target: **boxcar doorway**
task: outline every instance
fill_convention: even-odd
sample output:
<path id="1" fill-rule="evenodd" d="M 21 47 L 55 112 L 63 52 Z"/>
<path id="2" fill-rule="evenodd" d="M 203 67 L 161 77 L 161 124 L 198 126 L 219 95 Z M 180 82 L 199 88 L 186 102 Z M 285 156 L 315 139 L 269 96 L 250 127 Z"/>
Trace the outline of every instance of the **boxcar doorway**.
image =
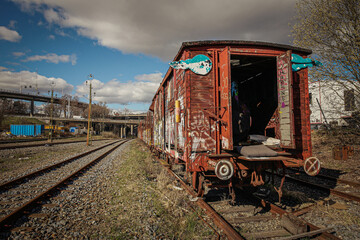
<path id="1" fill-rule="evenodd" d="M 265 129 L 278 106 L 277 87 L 277 61 L 276 57 L 262 57 L 256 56 L 230 55 L 231 71 L 231 92 L 232 114 L 233 140 L 233 145 L 236 146 L 240 145 L 245 142 L 250 134 L 257 134 L 264 135 Z"/>

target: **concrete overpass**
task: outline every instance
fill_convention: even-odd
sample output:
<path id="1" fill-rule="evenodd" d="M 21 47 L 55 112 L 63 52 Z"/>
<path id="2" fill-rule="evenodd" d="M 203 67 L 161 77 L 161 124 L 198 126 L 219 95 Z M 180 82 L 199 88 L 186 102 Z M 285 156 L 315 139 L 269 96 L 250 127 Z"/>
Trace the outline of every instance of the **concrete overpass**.
<path id="1" fill-rule="evenodd" d="M 51 101 L 51 97 L 47 96 L 39 95 L 35 95 L 27 93 L 23 93 L 12 91 L 1 89 L 0 90 L 0 98 L 4 98 L 17 99 L 26 100 L 31 102 L 31 115 L 34 115 L 34 103 L 35 101 L 39 102 L 43 102 L 50 103 Z M 70 105 L 84 109 L 88 108 L 88 103 L 70 101 Z M 61 98 L 59 98 L 53 97 L 53 102 L 56 104 L 61 104 Z"/>
<path id="2" fill-rule="evenodd" d="M 141 120 L 145 118 L 146 114 L 138 114 L 140 115 L 132 114 L 122 116 L 126 119 L 119 119 L 99 118 L 91 119 L 91 127 L 96 131 L 102 132 L 103 131 L 111 131 L 120 136 L 136 136 L 137 132 L 138 126 Z M 75 125 L 81 128 L 87 128 L 88 124 L 88 119 L 84 119 L 64 118 L 55 117 L 53 120 L 54 125 L 63 126 Z M 50 117 L 39 117 L 35 116 L 36 119 L 50 123 Z"/>
<path id="3" fill-rule="evenodd" d="M 91 119 L 91 124 L 92 128 L 96 131 L 111 131 L 120 136 L 136 135 L 137 133 L 138 126 L 141 120 L 145 119 L 146 114 L 126 114 L 118 116 L 113 116 L 113 118 L 97 118 Z M 82 118 L 69 118 L 53 117 L 53 124 L 59 126 L 77 126 L 81 129 L 82 127 L 87 129 L 88 123 L 88 119 Z M 50 117 L 46 116 L 39 116 L 17 115 L 7 115 L 10 116 L 14 116 L 24 118 L 35 118 L 50 125 Z"/>
<path id="4" fill-rule="evenodd" d="M 118 124 L 125 124 L 138 125 L 141 120 L 145 118 L 146 114 L 140 114 L 142 115 L 138 115 L 138 119 L 132 119 L 126 118 L 128 119 L 119 119 L 99 118 L 92 118 L 90 122 L 97 123 Z M 87 123 L 88 121 L 88 119 L 82 118 L 81 119 L 75 118 L 67 118 L 53 117 L 53 121 L 58 122 L 66 122 L 83 123 Z M 31 118 L 35 118 L 44 121 L 50 121 L 50 117 L 44 116 L 34 116 Z M 25 116 L 28 117 L 30 116 Z"/>

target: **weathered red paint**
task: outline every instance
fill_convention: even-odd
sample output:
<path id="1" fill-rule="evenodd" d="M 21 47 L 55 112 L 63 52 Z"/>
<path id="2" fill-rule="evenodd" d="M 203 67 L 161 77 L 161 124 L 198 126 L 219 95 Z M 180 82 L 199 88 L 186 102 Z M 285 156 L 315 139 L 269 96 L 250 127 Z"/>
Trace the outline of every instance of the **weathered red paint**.
<path id="1" fill-rule="evenodd" d="M 139 136 L 146 139 L 147 143 L 152 145 L 157 152 L 170 156 L 166 159 L 175 159 L 175 162 L 181 162 L 185 163 L 187 171 L 192 173 L 199 172 L 213 171 L 217 161 L 227 159 L 235 165 L 234 185 L 244 183 L 244 179 L 240 180 L 239 175 L 241 170 L 254 171 L 255 175 L 266 169 L 275 169 L 290 166 L 301 166 L 304 159 L 312 155 L 309 118 L 310 114 L 308 94 L 307 68 L 294 73 L 291 70 L 290 56 L 292 52 L 305 57 L 312 51 L 291 46 L 267 43 L 238 41 L 204 41 L 184 43 L 173 61 L 186 60 L 200 54 L 206 55 L 212 62 L 212 70 L 206 75 L 198 75 L 189 70 L 175 69 L 169 69 L 153 99 L 150 110 L 153 115 L 146 118 L 146 123 L 139 126 Z M 258 91 L 255 84 L 247 86 L 253 93 L 243 93 L 246 95 L 258 95 L 261 100 L 254 109 L 265 104 L 267 113 L 263 120 L 257 117 L 258 123 L 254 123 L 257 131 L 262 130 L 264 135 L 272 131 L 276 137 L 283 137 L 281 151 L 287 156 L 282 156 L 263 159 L 251 159 L 241 156 L 233 151 L 234 141 L 232 115 L 231 85 L 238 74 L 246 74 L 247 71 L 257 71 L 246 65 L 255 65 L 262 61 L 269 61 L 260 67 L 264 72 L 270 70 L 265 75 L 271 78 L 267 83 L 263 78 Z M 244 66 L 247 70 L 243 72 L 230 64 L 230 60 L 245 62 Z M 175 122 L 175 100 L 180 101 L 180 123 Z M 279 94 L 283 87 L 285 96 L 289 98 L 284 103 L 280 102 L 280 95 L 272 96 L 273 92 Z M 286 76 L 286 85 L 281 86 L 284 76 Z M 269 99 L 274 106 L 266 106 Z M 273 88 L 266 92 L 267 85 Z M 288 112 L 281 111 L 288 106 Z M 197 173 L 191 176 L 202 176 Z M 255 97 L 252 101 L 256 104 Z M 264 88 L 261 84 L 267 84 Z M 257 111 L 261 114 L 261 108 Z M 288 135 L 285 140 L 284 134 Z"/>

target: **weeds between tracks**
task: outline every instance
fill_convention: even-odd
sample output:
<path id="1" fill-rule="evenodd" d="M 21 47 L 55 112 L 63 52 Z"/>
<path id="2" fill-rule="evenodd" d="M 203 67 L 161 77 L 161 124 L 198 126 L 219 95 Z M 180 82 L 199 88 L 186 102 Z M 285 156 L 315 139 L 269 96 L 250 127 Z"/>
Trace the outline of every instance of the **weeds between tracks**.
<path id="1" fill-rule="evenodd" d="M 116 181 L 114 185 L 112 200 L 112 205 L 114 209 L 112 212 L 111 221 L 113 226 L 111 236 L 121 238 L 138 237 L 146 239 L 156 237 L 154 238 L 198 239 L 211 238 L 212 231 L 199 220 L 196 215 L 191 209 L 187 207 L 186 202 L 188 197 L 184 191 L 179 190 L 176 184 L 151 155 L 147 148 L 138 141 L 135 141 L 129 144 L 129 148 L 122 157 L 123 162 L 115 177 Z"/>

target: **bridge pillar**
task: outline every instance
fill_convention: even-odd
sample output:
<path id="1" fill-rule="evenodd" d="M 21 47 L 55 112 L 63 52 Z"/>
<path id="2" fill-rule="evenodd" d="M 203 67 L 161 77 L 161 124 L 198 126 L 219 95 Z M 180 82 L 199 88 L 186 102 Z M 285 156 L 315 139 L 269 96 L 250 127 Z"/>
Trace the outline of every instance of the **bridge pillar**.
<path id="1" fill-rule="evenodd" d="M 34 100 L 31 100 L 30 109 L 30 116 L 33 116 L 34 114 Z"/>
<path id="2" fill-rule="evenodd" d="M 133 136 L 134 125 L 131 125 L 131 136 Z"/>
<path id="3" fill-rule="evenodd" d="M 120 129 L 120 134 L 121 132 L 120 136 L 122 139 L 124 135 L 123 130 L 123 126 L 121 124 Z"/>

